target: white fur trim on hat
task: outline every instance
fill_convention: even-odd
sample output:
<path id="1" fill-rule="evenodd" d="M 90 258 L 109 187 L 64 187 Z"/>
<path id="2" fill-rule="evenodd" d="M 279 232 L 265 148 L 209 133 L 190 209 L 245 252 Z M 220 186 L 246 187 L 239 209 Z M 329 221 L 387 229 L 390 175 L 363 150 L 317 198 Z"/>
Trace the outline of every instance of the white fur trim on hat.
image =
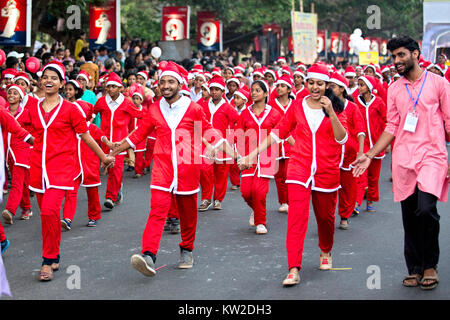
<path id="1" fill-rule="evenodd" d="M 184 83 L 183 77 L 178 73 L 174 71 L 169 70 L 165 70 L 167 71 L 164 71 L 160 74 L 159 79 L 160 79 L 165 76 L 171 76 L 178 80 L 179 83 Z"/>
<path id="2" fill-rule="evenodd" d="M 368 87 L 371 92 L 372 92 L 374 88 L 373 87 L 373 86 L 369 80 L 365 77 L 364 76 L 360 76 L 358 79 L 358 80 L 362 80 Z"/>
<path id="3" fill-rule="evenodd" d="M 237 90 L 237 91 L 234 92 L 234 95 L 238 95 L 239 96 L 243 99 L 247 101 L 248 101 L 247 97 L 241 92 Z"/>
<path id="4" fill-rule="evenodd" d="M 15 89 L 17 92 L 18 90 L 18 92 L 21 97 L 22 100 L 24 97 L 24 93 L 21 87 L 17 85 L 13 84 L 15 85 L 11 85 L 7 90 L 7 92 L 12 89 Z"/>
<path id="5" fill-rule="evenodd" d="M 45 66 L 44 67 L 42 70 L 42 74 L 43 74 L 45 70 L 49 67 L 51 67 L 57 70 L 57 71 L 63 80 L 64 78 L 65 80 L 65 74 L 63 70 L 62 70 L 60 66 L 54 63 L 50 63 Z"/>
<path id="6" fill-rule="evenodd" d="M 106 82 L 106 86 L 110 85 L 114 85 L 119 87 L 123 86 L 123 84 L 116 81 L 111 80 Z"/>
<path id="7" fill-rule="evenodd" d="M 329 75 L 328 75 L 321 73 L 308 72 L 306 79 L 315 79 L 322 80 L 328 82 L 330 79 Z"/>
<path id="8" fill-rule="evenodd" d="M 330 78 L 329 82 L 335 83 L 337 85 L 345 88 L 346 89 L 349 87 L 346 84 L 339 80 L 334 78 Z"/>
<path id="9" fill-rule="evenodd" d="M 292 89 L 292 85 L 286 81 L 281 79 L 280 79 L 274 84 L 276 85 L 280 84 L 284 84 L 288 86 L 288 87 Z"/>
<path id="10" fill-rule="evenodd" d="M 219 88 L 220 89 L 224 91 L 225 91 L 225 87 L 222 85 L 218 83 L 212 82 L 214 83 L 210 83 L 209 86 L 210 89 L 213 87 Z"/>
<path id="11" fill-rule="evenodd" d="M 27 77 L 23 76 L 18 76 L 13 79 L 14 84 L 17 80 L 21 79 L 25 81 L 28 85 L 28 86 L 30 85 L 30 81 Z"/>

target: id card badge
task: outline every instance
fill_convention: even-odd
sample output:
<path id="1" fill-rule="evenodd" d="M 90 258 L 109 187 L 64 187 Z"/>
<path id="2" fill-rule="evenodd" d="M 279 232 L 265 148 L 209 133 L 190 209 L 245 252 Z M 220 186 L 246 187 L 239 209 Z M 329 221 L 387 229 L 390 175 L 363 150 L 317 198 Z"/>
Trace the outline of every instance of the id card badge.
<path id="1" fill-rule="evenodd" d="M 416 130 L 418 119 L 418 114 L 415 112 L 409 112 L 407 115 L 403 130 L 414 133 Z"/>

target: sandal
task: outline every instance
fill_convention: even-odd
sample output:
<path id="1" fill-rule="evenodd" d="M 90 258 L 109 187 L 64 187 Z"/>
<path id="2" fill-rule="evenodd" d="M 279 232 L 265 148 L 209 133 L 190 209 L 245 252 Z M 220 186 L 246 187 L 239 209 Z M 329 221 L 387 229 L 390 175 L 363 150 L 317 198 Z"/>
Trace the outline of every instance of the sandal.
<path id="1" fill-rule="evenodd" d="M 436 274 L 432 276 L 424 276 L 421 281 L 420 284 L 421 289 L 426 290 L 430 290 L 436 288 L 439 282 L 439 279 L 437 275 L 437 271 L 436 269 Z M 426 284 L 423 283 L 428 281 L 432 281 L 430 283 Z"/>
<path id="2" fill-rule="evenodd" d="M 53 272 L 50 266 L 50 272 L 44 271 L 42 271 L 42 268 L 39 275 L 39 280 L 42 281 L 51 281 L 53 278 Z"/>
<path id="3" fill-rule="evenodd" d="M 59 269 L 59 263 L 52 263 L 51 267 L 52 269 L 52 271 L 58 271 Z"/>
<path id="4" fill-rule="evenodd" d="M 403 279 L 403 285 L 406 287 L 415 287 L 419 286 L 421 282 L 422 276 L 418 274 L 415 274 L 407 276 Z M 409 284 L 408 282 L 409 280 Z"/>

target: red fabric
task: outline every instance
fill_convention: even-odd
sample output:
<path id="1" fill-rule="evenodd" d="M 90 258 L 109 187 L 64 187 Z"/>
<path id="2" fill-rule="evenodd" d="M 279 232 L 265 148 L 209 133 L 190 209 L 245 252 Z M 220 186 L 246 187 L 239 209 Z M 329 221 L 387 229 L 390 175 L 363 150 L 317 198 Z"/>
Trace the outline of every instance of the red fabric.
<path id="1" fill-rule="evenodd" d="M 202 192 L 201 200 L 211 200 L 214 188 L 214 199 L 222 202 L 225 197 L 227 189 L 228 174 L 230 165 L 224 162 L 220 162 L 208 163 L 205 160 L 201 167 L 200 178 L 200 184 Z"/>
<path id="2" fill-rule="evenodd" d="M 370 165 L 367 169 L 357 180 L 357 197 L 356 202 L 357 200 L 358 205 L 362 205 L 364 197 L 366 187 L 368 188 L 366 197 L 367 201 L 379 201 L 379 180 L 381 169 L 381 159 L 373 159 Z"/>
<path id="3" fill-rule="evenodd" d="M 172 219 L 173 218 L 178 219 L 180 218 L 178 210 L 178 206 L 177 204 L 176 197 L 172 197 L 171 205 L 170 209 L 168 213 L 168 219 Z"/>
<path id="4" fill-rule="evenodd" d="M 301 185 L 295 184 L 288 184 L 289 194 L 289 212 L 288 217 L 286 242 L 288 263 L 289 269 L 296 267 L 301 269 L 302 265 L 302 258 L 305 239 L 308 225 L 310 201 L 312 199 L 313 208 L 317 223 L 318 235 L 319 241 L 318 245 L 321 250 L 326 253 L 331 252 L 334 240 L 335 218 L 335 213 L 337 197 L 337 191 L 329 193 L 324 192 L 312 191 L 310 187 L 306 188 Z"/>
<path id="5" fill-rule="evenodd" d="M 159 249 L 159 246 L 163 231 L 165 222 L 171 207 L 172 199 L 174 196 L 178 208 L 180 218 L 181 240 L 179 246 L 185 249 L 192 251 L 194 248 L 197 220 L 197 194 L 183 195 L 179 195 L 155 189 L 151 189 L 150 205 L 151 209 L 149 215 L 142 238 L 142 253 L 149 251 L 156 255 Z"/>
<path id="6" fill-rule="evenodd" d="M 0 122 L 3 134 L 10 133 L 13 135 L 15 135 L 18 140 L 24 140 L 29 134 L 29 132 L 20 126 L 20 125 L 14 117 L 4 108 L 0 108 Z"/>
<path id="7" fill-rule="evenodd" d="M 275 181 L 277 189 L 278 201 L 281 204 L 287 204 L 288 202 L 288 187 L 285 181 L 287 176 L 288 159 L 282 159 L 278 160 L 278 170 L 275 175 Z"/>
<path id="8" fill-rule="evenodd" d="M 67 190 L 63 190 L 54 188 L 49 189 L 46 189 L 44 193 L 36 193 L 37 202 L 40 208 L 42 239 L 42 257 L 48 259 L 57 259 L 60 252 L 61 233 L 60 210 Z"/>
<path id="9" fill-rule="evenodd" d="M 130 122 L 129 126 L 129 130 L 130 134 L 132 132 L 140 126 L 147 111 L 148 110 L 142 107 L 144 106 L 141 106 L 142 116 L 141 118 L 133 118 Z M 135 148 L 134 152 L 141 152 L 145 151 L 146 145 L 146 140 L 141 141 L 137 146 L 136 144 L 136 150 Z"/>
<path id="10" fill-rule="evenodd" d="M 287 106 L 282 106 L 278 100 L 279 99 L 276 99 L 271 102 L 268 103 L 273 107 L 273 108 L 279 112 L 282 117 L 284 116 L 292 105 L 294 101 L 291 99 L 289 99 L 289 102 Z M 279 143 L 279 155 L 278 159 L 285 159 L 289 158 L 290 154 L 291 146 L 286 140 L 281 143 Z M 294 132 L 291 133 L 294 134 Z"/>
<path id="11" fill-rule="evenodd" d="M 135 162 L 134 164 L 135 174 L 140 174 L 142 176 L 145 163 L 144 157 L 145 153 L 145 151 L 141 151 L 137 152 L 136 150 L 135 155 Z"/>
<path id="12" fill-rule="evenodd" d="M 301 90 L 296 92 L 296 100 L 300 100 L 305 97 L 309 95 L 309 92 L 307 88 L 305 87 L 307 86 L 303 86 L 303 88 Z"/>
<path id="13" fill-rule="evenodd" d="M 350 168 L 350 164 L 355 161 L 357 153 L 359 149 L 359 145 L 358 136 L 359 133 L 365 133 L 366 131 L 363 117 L 362 116 L 360 110 L 356 104 L 350 101 L 346 100 L 346 104 L 345 111 L 347 117 L 348 135 L 348 139 L 344 146 L 345 150 L 344 154 L 344 158 L 342 166 L 344 168 Z"/>
<path id="14" fill-rule="evenodd" d="M 68 220 L 73 221 L 76 212 L 77 206 L 77 197 L 78 191 L 81 181 L 81 177 L 78 177 L 74 182 L 74 190 L 70 190 L 66 192 L 66 194 L 63 209 L 63 218 Z"/>
<path id="15" fill-rule="evenodd" d="M 35 139 L 31 155 L 30 166 L 30 188 L 36 192 L 44 192 L 44 189 L 52 188 L 67 189 L 73 189 L 73 179 L 78 176 L 81 170 L 78 157 L 78 141 L 75 134 L 81 134 L 88 131 L 86 121 L 80 111 L 71 103 L 61 98 L 61 104 L 53 109 L 52 121 L 49 126 L 43 122 L 44 111 L 41 106 L 42 101 L 38 104 L 34 104 L 28 105 Z M 44 125 L 49 128 L 44 129 Z"/>
<path id="16" fill-rule="evenodd" d="M 13 164 L 23 166 L 29 168 L 30 163 L 31 145 L 20 139 L 17 135 L 6 132 L 3 132 L 4 146 L 6 155 L 5 160 L 8 164 L 10 157 Z M 29 132 L 31 131 L 30 129 L 31 121 L 29 111 L 27 107 L 19 107 L 14 117 L 17 121 L 23 128 Z M 9 111 L 9 105 L 8 108 Z"/>
<path id="17" fill-rule="evenodd" d="M 97 186 L 101 184 L 100 177 L 100 160 L 96 154 L 90 149 L 84 141 L 80 141 L 80 155 L 82 170 L 82 179 L 81 186 L 88 187 L 93 186 Z M 88 123 L 88 127 L 90 135 L 97 143 L 101 143 L 101 138 L 103 135 L 100 129 L 95 125 L 91 123 Z"/>
<path id="18" fill-rule="evenodd" d="M 96 186 L 94 187 L 87 187 L 86 190 L 88 202 L 88 219 L 91 220 L 96 220 L 96 221 L 101 219 L 101 207 L 99 198 L 99 194 L 98 187 Z"/>
<path id="19" fill-rule="evenodd" d="M 145 168 L 150 167 L 151 164 L 153 159 L 153 153 L 156 139 L 151 138 L 147 138 L 146 141 L 146 147 L 144 159 L 144 166 Z"/>
<path id="20" fill-rule="evenodd" d="M 122 186 L 123 176 L 123 170 L 124 160 L 125 156 L 121 155 L 117 155 L 115 158 L 115 162 L 113 167 L 108 169 L 108 175 L 106 191 L 105 195 L 105 199 L 110 199 L 114 202 L 117 201 L 119 191 Z"/>
<path id="21" fill-rule="evenodd" d="M 30 192 L 28 188 L 29 184 L 29 169 L 19 166 L 14 165 L 12 160 L 10 158 L 9 163 L 9 168 L 11 175 L 11 188 L 8 196 L 8 200 L 6 205 L 6 209 L 14 215 L 15 215 L 17 208 L 20 206 L 23 212 L 31 209 L 30 196 Z"/>
<path id="22" fill-rule="evenodd" d="M 235 186 L 239 186 L 240 184 L 240 171 L 238 166 L 237 163 L 232 163 L 234 164 L 230 164 L 229 174 L 230 178 L 230 183 Z"/>
<path id="23" fill-rule="evenodd" d="M 246 177 L 242 177 L 241 192 L 242 196 L 254 213 L 254 221 L 256 226 L 260 224 L 266 225 L 266 198 L 269 188 L 269 179 L 256 176 L 248 176 Z"/>
<path id="24" fill-rule="evenodd" d="M 4 230 L 2 223 L 0 221 L 0 242 L 2 242 L 6 240 L 7 239 Z"/>
<path id="25" fill-rule="evenodd" d="M 341 218 L 348 219 L 351 215 L 355 207 L 357 194 L 357 186 L 356 179 L 353 175 L 352 171 L 341 170 L 340 177 L 341 189 L 339 189 L 339 196 L 338 213 Z"/>

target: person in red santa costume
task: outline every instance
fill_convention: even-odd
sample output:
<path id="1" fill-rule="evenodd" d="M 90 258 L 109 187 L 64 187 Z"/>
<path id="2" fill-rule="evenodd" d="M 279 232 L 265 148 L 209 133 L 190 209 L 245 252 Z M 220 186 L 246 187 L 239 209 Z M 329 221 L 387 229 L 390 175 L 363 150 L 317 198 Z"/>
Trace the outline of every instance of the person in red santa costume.
<path id="1" fill-rule="evenodd" d="M 307 90 L 306 85 L 305 87 L 304 82 L 306 75 L 299 69 L 297 69 L 293 74 L 293 78 L 295 90 L 295 93 L 296 99 L 301 99 L 308 95 L 310 94 Z"/>
<path id="2" fill-rule="evenodd" d="M 136 254 L 131 257 L 131 263 L 134 268 L 146 276 L 152 276 L 156 274 L 155 263 L 165 222 L 174 197 L 180 217 L 181 236 L 180 249 L 180 261 L 177 268 L 183 269 L 192 268 L 194 263 L 193 253 L 197 221 L 197 193 L 199 192 L 201 143 L 205 143 L 212 157 L 215 147 L 224 148 L 235 157 L 237 156 L 228 148 L 224 138 L 218 130 L 213 129 L 201 106 L 180 94 L 183 82 L 183 76 L 187 76 L 187 70 L 173 62 L 161 62 L 159 67 L 162 71 L 159 77 L 159 86 L 163 96 L 161 100 L 151 105 L 142 125 L 119 144 L 110 155 L 114 156 L 131 147 L 135 148 L 137 144 L 145 139 L 151 131 L 156 130 L 156 139 L 151 182 L 150 213 L 143 233 L 141 254 Z"/>
<path id="3" fill-rule="evenodd" d="M 129 127 L 134 118 L 142 118 L 142 111 L 138 110 L 128 98 L 127 100 L 120 91 L 123 87 L 122 81 L 118 75 L 114 72 L 109 75 L 106 83 L 106 87 L 108 92 L 106 96 L 99 98 L 94 107 L 94 114 L 100 114 L 102 119 L 100 128 L 106 138 L 112 143 L 121 142 L 129 133 Z M 123 191 L 122 187 L 124 158 L 127 153 L 126 151 L 118 155 L 115 159 L 115 165 L 108 170 L 108 175 L 104 206 L 109 209 L 113 209 L 115 205 L 123 203 Z M 110 146 L 102 142 L 102 148 L 105 153 L 110 153 Z"/>
<path id="4" fill-rule="evenodd" d="M 269 134 L 281 119 L 281 115 L 277 110 L 267 103 L 269 88 L 267 83 L 263 80 L 257 80 L 252 83 L 251 88 L 251 95 L 253 104 L 242 111 L 235 132 L 235 139 L 237 150 L 240 155 L 247 155 L 254 151 Z M 278 150 L 278 146 L 274 145 L 273 147 L 265 151 L 258 156 L 256 161 L 242 171 L 241 192 L 244 199 L 252 210 L 249 221 L 250 226 L 256 226 L 256 234 L 267 234 L 266 203 L 266 198 L 269 188 L 269 179 L 273 178 L 276 171 Z"/>
<path id="5" fill-rule="evenodd" d="M 277 158 L 278 162 L 278 169 L 275 174 L 275 179 L 280 207 L 278 211 L 282 213 L 288 213 L 288 187 L 286 183 L 286 177 L 288 162 L 290 155 L 290 150 L 295 141 L 293 137 L 290 136 L 279 144 L 279 154 Z M 286 73 L 280 77 L 276 83 L 277 98 L 275 98 L 268 103 L 283 116 L 284 116 L 292 105 L 293 101 L 291 94 L 293 87 L 291 79 Z"/>
<path id="6" fill-rule="evenodd" d="M 306 84 L 310 95 L 294 103 L 283 118 L 264 141 L 251 154 L 239 160 L 239 165 L 243 168 L 247 167 L 253 163 L 258 155 L 274 143 L 281 142 L 295 132 L 296 141 L 291 151 L 291 156 L 289 160 L 286 183 L 288 183 L 289 207 L 286 242 L 289 273 L 283 282 L 283 286 L 291 286 L 300 283 L 299 271 L 302 266 L 303 247 L 308 223 L 310 201 L 311 197 L 318 228 L 320 255 L 320 270 L 328 270 L 332 269 L 331 251 L 333 246 L 335 213 L 337 198 L 337 192 L 340 187 L 340 165 L 342 154 L 342 146 L 348 139 L 346 119 L 343 103 L 326 87 L 329 80 L 328 68 L 324 65 L 315 64 L 308 69 Z"/>
<path id="7" fill-rule="evenodd" d="M 201 197 L 201 203 L 199 207 L 199 211 L 203 212 L 208 210 L 212 205 L 214 210 L 222 210 L 222 202 L 226 195 L 228 174 L 232 158 L 222 152 L 218 152 L 214 160 L 208 159 L 205 154 L 202 155 L 203 161 L 201 172 L 200 185 L 202 190 Z M 227 131 L 234 128 L 238 120 L 239 116 L 236 110 L 228 104 L 223 96 L 225 91 L 225 82 L 223 78 L 219 76 L 214 76 L 209 83 L 210 94 L 211 98 L 209 99 L 208 104 L 203 104 L 203 110 L 208 120 L 215 129 L 219 130 L 224 137 L 229 137 L 232 135 L 227 135 Z M 204 153 L 207 151 L 204 146 Z M 232 141 L 228 142 L 231 146 Z M 214 202 L 211 201 L 213 196 Z"/>
<path id="8" fill-rule="evenodd" d="M 23 138 L 4 130 L 3 135 L 3 142 L 5 149 L 5 162 L 11 174 L 11 188 L 5 210 L 2 213 L 5 224 L 13 224 L 13 219 L 20 204 L 22 212 L 20 218 L 22 220 L 28 220 L 32 215 L 30 199 L 30 192 L 28 188 L 30 176 L 29 174 L 31 146 L 25 142 Z M 19 85 L 11 84 L 7 87 L 7 98 L 8 104 L 5 108 L 23 128 L 30 132 L 30 127 L 31 121 L 28 108 L 20 105 L 25 96 L 25 91 Z"/>
<path id="9" fill-rule="evenodd" d="M 65 79 L 65 69 L 63 65 L 55 60 L 42 67 L 42 80 L 45 91 L 45 97 L 34 104 L 28 106 L 30 114 L 32 128 L 36 138 L 30 159 L 30 190 L 36 192 L 37 201 L 40 209 L 42 232 L 42 252 L 43 262 L 39 277 L 40 281 L 49 281 L 53 279 L 53 271 L 59 269 L 61 232 L 60 214 L 61 206 L 67 191 L 74 189 L 74 180 L 80 172 L 77 149 L 78 143 L 76 135 L 79 134 L 81 138 L 100 159 L 105 166 L 113 165 L 115 159 L 107 156 L 89 134 L 85 119 L 77 107 L 62 98 L 59 94 L 59 90 L 63 87 Z"/>
<path id="10" fill-rule="evenodd" d="M 365 133 L 364 152 L 368 151 L 378 139 L 381 134 L 384 130 L 387 120 L 387 109 L 386 105 L 381 98 L 372 93 L 378 84 L 378 80 L 374 77 L 370 76 L 362 76 L 358 78 L 358 90 L 359 94 L 355 102 L 356 102 L 363 117 L 365 126 Z M 373 203 L 379 201 L 379 180 L 381 169 L 381 161 L 385 156 L 385 150 L 372 159 L 370 166 L 362 176 L 357 179 L 357 204 L 361 207 L 366 189 L 367 209 L 368 212 L 375 212 L 376 210 Z"/>
<path id="11" fill-rule="evenodd" d="M 349 227 L 348 220 L 354 211 L 356 201 L 357 189 L 357 185 L 356 180 L 351 172 L 352 168 L 350 164 L 358 157 L 363 154 L 365 135 L 365 128 L 364 121 L 358 106 L 354 103 L 352 98 L 348 93 L 348 81 L 344 76 L 337 72 L 331 75 L 328 86 L 338 98 L 342 100 L 344 104 L 344 109 L 347 117 L 348 135 L 348 140 L 343 147 L 343 157 L 341 165 L 340 177 L 341 189 L 339 189 L 339 194 L 338 213 L 341 219 L 339 228 L 346 231 Z"/>

